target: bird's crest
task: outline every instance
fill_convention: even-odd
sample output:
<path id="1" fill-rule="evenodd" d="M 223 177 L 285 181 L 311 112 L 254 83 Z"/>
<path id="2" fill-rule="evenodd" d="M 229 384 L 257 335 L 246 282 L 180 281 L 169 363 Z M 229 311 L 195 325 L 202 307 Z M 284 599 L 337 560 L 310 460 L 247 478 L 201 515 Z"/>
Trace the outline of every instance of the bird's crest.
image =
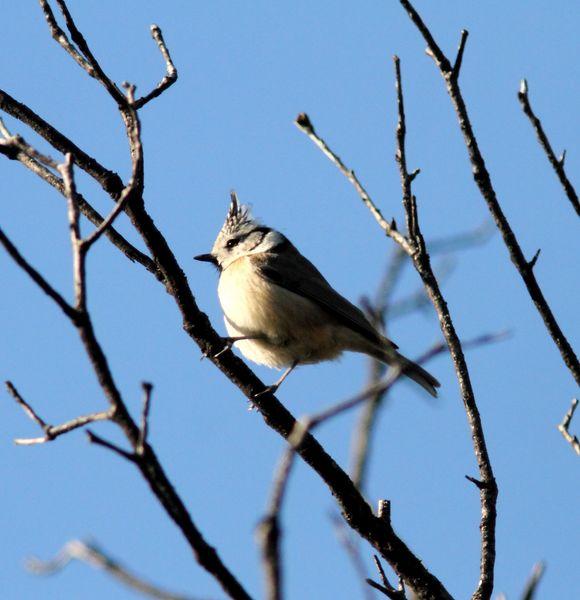
<path id="1" fill-rule="evenodd" d="M 221 232 L 225 234 L 230 234 L 239 230 L 245 225 L 250 223 L 253 221 L 248 207 L 239 203 L 236 192 L 234 191 L 230 192 L 231 201 L 228 213 Z"/>

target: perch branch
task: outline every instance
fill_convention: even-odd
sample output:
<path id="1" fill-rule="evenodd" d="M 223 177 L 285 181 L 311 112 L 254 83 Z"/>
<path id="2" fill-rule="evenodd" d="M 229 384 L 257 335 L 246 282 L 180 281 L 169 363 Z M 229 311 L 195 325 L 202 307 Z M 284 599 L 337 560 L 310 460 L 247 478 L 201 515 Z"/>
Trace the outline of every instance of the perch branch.
<path id="1" fill-rule="evenodd" d="M 165 239 L 145 209 L 142 197 L 138 196 L 126 206 L 126 212 L 135 228 L 141 236 L 154 259 L 166 290 L 174 299 L 183 319 L 183 328 L 217 367 L 230 379 L 259 410 L 267 424 L 285 438 L 290 436 L 296 423 L 294 418 L 272 393 L 268 393 L 256 398 L 256 394 L 266 389 L 264 383 L 237 357 L 230 351 L 214 357 L 224 347 L 221 337 L 211 325 L 206 315 L 200 311 L 183 272 Z M 421 590 L 422 597 L 449 598 L 449 594 L 441 583 L 408 548 L 391 527 L 378 520 L 371 508 L 357 490 L 348 476 L 311 435 L 307 433 L 297 452 L 318 474 L 328 486 L 337 500 L 349 525 L 367 539 L 372 546 L 404 575 L 410 587 Z M 48 123 L 24 105 L 0 91 L 0 108 L 31 127 L 60 152 L 73 154 L 74 163 L 97 181 L 114 200 L 118 198 L 124 186 L 118 174 L 106 168 Z M 172 502 L 173 489 L 167 481 L 169 491 L 165 494 L 161 486 L 151 486 L 175 522 L 181 525 L 184 507 L 176 507 Z M 189 542 L 192 534 L 188 525 L 182 530 Z M 127 124 L 126 106 L 120 107 L 123 117 Z M 128 426 L 135 438 L 139 429 Z M 152 476 L 151 469 L 147 474 L 148 482 Z"/>

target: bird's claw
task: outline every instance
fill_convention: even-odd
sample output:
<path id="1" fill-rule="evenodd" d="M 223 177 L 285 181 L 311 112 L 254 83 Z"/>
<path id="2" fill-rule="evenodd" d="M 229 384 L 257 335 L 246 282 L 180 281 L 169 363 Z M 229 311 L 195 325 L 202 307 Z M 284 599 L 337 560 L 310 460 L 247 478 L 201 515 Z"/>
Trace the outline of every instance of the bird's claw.
<path id="1" fill-rule="evenodd" d="M 221 355 L 227 351 L 232 349 L 233 345 L 237 340 L 238 342 L 237 338 L 227 337 L 223 337 L 222 339 L 225 343 L 224 347 L 213 356 L 214 360 L 220 357 Z"/>
<path id="2" fill-rule="evenodd" d="M 266 387 L 261 391 L 253 395 L 254 398 L 257 398 L 265 394 L 266 394 L 270 393 L 275 394 L 279 387 L 279 384 L 274 384 Z"/>

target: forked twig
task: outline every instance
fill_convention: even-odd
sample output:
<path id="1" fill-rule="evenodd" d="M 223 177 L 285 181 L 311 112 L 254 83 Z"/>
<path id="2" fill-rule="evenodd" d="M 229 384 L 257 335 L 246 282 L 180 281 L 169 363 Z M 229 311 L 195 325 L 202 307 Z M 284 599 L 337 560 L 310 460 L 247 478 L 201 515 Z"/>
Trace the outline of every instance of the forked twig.
<path id="1" fill-rule="evenodd" d="M 576 454 L 580 455 L 580 439 L 575 435 L 570 434 L 569 427 L 579 402 L 577 398 L 573 398 L 569 409 L 566 413 L 562 421 L 558 426 L 558 429 L 566 441 L 569 443 Z"/>

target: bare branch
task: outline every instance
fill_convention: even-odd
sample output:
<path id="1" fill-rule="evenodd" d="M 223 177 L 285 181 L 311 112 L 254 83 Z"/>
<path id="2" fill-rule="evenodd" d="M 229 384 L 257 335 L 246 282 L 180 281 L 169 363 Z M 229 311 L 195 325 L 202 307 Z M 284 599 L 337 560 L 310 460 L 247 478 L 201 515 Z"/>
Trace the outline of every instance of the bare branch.
<path id="1" fill-rule="evenodd" d="M 155 98 L 159 96 L 167 89 L 177 81 L 178 75 L 177 71 L 172 61 L 169 51 L 166 46 L 161 30 L 157 25 L 151 25 L 151 34 L 157 45 L 161 54 L 165 61 L 166 65 L 166 74 L 154 90 L 148 94 L 136 100 L 133 107 L 137 110 Z"/>
<path id="2" fill-rule="evenodd" d="M 452 76 L 454 79 L 458 79 L 461 69 L 464 51 L 467 40 L 469 34 L 467 30 L 461 30 L 461 36 L 457 54 L 455 62 L 453 66 Z"/>
<path id="3" fill-rule="evenodd" d="M 23 137 L 19 135 L 12 135 L 6 127 L 2 119 L 0 119 L 0 132 L 4 138 L 0 140 L 0 144 L 6 147 L 11 147 L 23 153 L 35 161 L 54 169 L 58 169 L 58 162 L 48 155 L 42 154 L 25 141 Z"/>
<path id="4" fill-rule="evenodd" d="M 66 196 L 63 181 L 33 157 L 38 154 L 32 147 L 28 146 L 31 151 L 24 151 L 6 139 L 0 141 L 0 152 L 10 159 L 18 161 L 54 188 L 64 196 Z M 114 245 L 133 262 L 138 262 L 159 279 L 161 275 L 155 263 L 146 255 L 133 246 L 111 226 L 106 229 L 105 234 Z M 103 222 L 103 218 L 85 199 L 77 190 L 77 204 L 81 213 L 98 227 Z"/>
<path id="5" fill-rule="evenodd" d="M 368 600 L 372 600 L 373 597 L 369 589 L 365 584 L 367 579 L 365 566 L 356 542 L 353 538 L 351 530 L 347 528 L 342 518 L 338 514 L 332 513 L 329 515 L 334 528 L 337 538 L 344 549 L 352 564 L 357 577 L 361 582 L 363 596 Z"/>
<path id="6" fill-rule="evenodd" d="M 412 249 L 409 244 L 407 239 L 395 229 L 397 228 L 387 222 L 380 211 L 356 176 L 353 170 L 347 168 L 339 157 L 330 148 L 322 138 L 318 136 L 307 114 L 305 113 L 300 113 L 294 122 L 297 127 L 311 139 L 351 183 L 355 188 L 361 199 L 385 233 L 399 244 L 408 254 L 412 254 Z"/>
<path id="7" fill-rule="evenodd" d="M 392 386 L 387 386 L 379 379 L 371 381 L 363 393 L 375 390 L 370 396 L 360 419 L 352 445 L 351 458 L 353 480 L 359 489 L 362 488 L 370 449 L 370 443 L 377 412 L 387 394 Z M 493 333 L 488 333 L 463 341 L 462 345 L 464 350 L 475 348 L 504 340 L 510 335 L 510 331 L 500 331 Z M 424 365 L 432 359 L 441 354 L 448 351 L 448 346 L 443 340 L 436 343 L 413 361 L 420 365 Z"/>
<path id="8" fill-rule="evenodd" d="M 405 195 L 411 196 L 405 210 L 412 212 L 411 221 L 413 225 L 413 242 L 417 250 L 412 257 L 414 265 L 422 280 L 438 315 L 442 331 L 448 345 L 453 360 L 470 429 L 474 451 L 482 483 L 481 497 L 481 519 L 480 523 L 481 541 L 481 554 L 480 581 L 477 589 L 473 596 L 474 600 L 489 599 L 493 589 L 495 553 L 496 504 L 498 491 L 487 449 L 483 428 L 462 345 L 456 331 L 447 305 L 433 272 L 422 233 L 418 222 L 416 201 L 408 185 L 403 185 L 403 201 L 405 206 Z M 397 82 L 399 114 L 399 120 L 404 120 L 402 86 L 399 60 L 395 59 L 395 74 Z M 397 134 L 398 155 L 404 156 L 405 137 Z M 404 162 L 400 160 L 401 177 L 403 184 L 408 178 Z M 410 4 L 404 0 L 400 0 L 405 7 Z M 440 50 L 433 46 L 433 53 Z M 443 63 L 439 60 L 440 69 Z"/>
<path id="9" fill-rule="evenodd" d="M 571 446 L 576 453 L 580 456 L 580 441 L 578 437 L 569 433 L 569 427 L 579 402 L 577 398 L 573 398 L 571 405 L 569 409 L 565 415 L 562 421 L 558 426 L 558 429 L 561 433 L 564 438 Z"/>
<path id="10" fill-rule="evenodd" d="M 545 571 L 546 565 L 542 562 L 537 562 L 534 566 L 531 574 L 522 594 L 522 600 L 533 600 L 536 594 L 537 588 L 540 582 Z"/>
<path id="11" fill-rule="evenodd" d="M 45 422 L 23 398 L 11 382 L 7 380 L 6 385 L 9 392 L 23 409 L 30 419 L 34 421 L 44 432 L 45 436 L 36 438 L 17 438 L 13 441 L 18 445 L 32 445 L 44 443 L 51 441 L 62 435 L 96 421 L 112 420 L 114 414 L 112 410 L 103 411 L 77 417 L 64 423 L 57 425 L 50 425 Z"/>
<path id="12" fill-rule="evenodd" d="M 396 83 L 398 116 L 398 120 L 396 128 L 397 148 L 395 155 L 399 168 L 403 193 L 402 201 L 407 223 L 407 233 L 410 241 L 414 246 L 417 236 L 416 207 L 414 207 L 414 199 L 411 190 L 411 185 L 414 178 L 410 176 L 407 170 L 405 145 L 406 127 L 404 106 L 400 72 L 400 58 L 394 55 L 393 59 L 396 73 Z"/>
<path id="13" fill-rule="evenodd" d="M 412 21 L 423 36 L 427 44 L 426 54 L 432 56 L 440 70 L 449 76 L 452 72 L 452 68 L 450 63 L 439 47 L 425 24 L 420 16 L 408 0 L 400 0 L 400 3 L 407 12 Z"/>
<path id="14" fill-rule="evenodd" d="M 285 438 L 290 436 L 297 422 L 271 393 L 256 397 L 266 387 L 243 362 L 230 351 L 214 357 L 223 347 L 222 339 L 199 309 L 182 270 L 166 241 L 145 209 L 140 192 L 125 208 L 132 223 L 145 242 L 159 268 L 165 288 L 174 299 L 182 315 L 184 329 L 218 368 L 235 383 L 260 411 L 268 425 Z M 439 580 L 432 575 L 396 534 L 373 515 L 372 511 L 346 474 L 311 435 L 307 433 L 297 451 L 327 484 L 335 496 L 349 524 L 375 547 L 399 572 L 403 573 L 410 587 L 422 589 L 428 594 L 441 598 L 448 598 L 449 594 Z M 145 458 L 152 463 L 146 471 L 142 471 L 160 501 L 182 530 L 202 565 L 215 575 L 229 593 L 236 597 L 248 596 L 224 566 L 196 529 L 156 459 L 146 449 Z M 0 108 L 32 127 L 59 151 L 72 153 L 75 164 L 94 178 L 113 199 L 117 199 L 125 187 L 117 173 L 108 170 L 31 110 L 0 91 Z M 90 326 L 82 329 L 81 333 L 91 351 L 91 359 L 98 367 L 99 380 L 108 399 L 115 402 L 120 398 L 108 371 L 105 359 Z M 133 445 L 138 435 L 138 430 L 124 408 L 115 416 Z M 126 123 L 130 118 L 126 101 L 121 110 Z M 85 55 L 84 51 L 73 35 L 73 40 Z"/>
<path id="15" fill-rule="evenodd" d="M 128 185 L 124 187 L 118 199 L 115 207 L 94 231 L 86 238 L 81 243 L 84 251 L 87 252 L 92 245 L 110 228 L 117 217 L 125 208 L 127 204 L 136 194 L 141 195 L 143 184 L 143 152 L 141 140 L 141 132 L 139 119 L 135 110 L 129 109 L 130 118 L 127 125 L 127 131 L 130 143 L 132 163 L 132 176 Z M 134 105 L 134 86 L 127 85 L 127 92 L 130 105 Z"/>
<path id="16" fill-rule="evenodd" d="M 66 26 L 71 36 L 72 41 L 76 44 L 83 58 L 82 62 L 77 59 L 77 63 L 92 77 L 101 83 L 116 102 L 121 107 L 125 105 L 125 97 L 119 89 L 107 76 L 94 56 L 84 37 L 77 27 L 65 1 L 66 0 L 55 0 L 64 18 Z M 63 46 L 68 51 L 67 48 Z"/>
<path id="17" fill-rule="evenodd" d="M 371 579 L 366 578 L 366 582 L 372 587 L 382 592 L 384 595 L 392 600 L 406 600 L 406 595 L 403 581 L 400 578 L 398 589 L 393 587 L 388 580 L 379 558 L 375 555 L 373 555 L 373 559 L 381 577 L 382 585 L 379 584 Z"/>
<path id="18" fill-rule="evenodd" d="M 72 153 L 75 164 L 96 180 L 106 192 L 116 198 L 121 192 L 124 186 L 120 176 L 116 173 L 107 169 L 82 150 L 78 146 L 27 106 L 19 102 L 4 91 L 0 89 L 0 109 L 31 128 L 59 152 L 63 154 Z"/>
<path id="19" fill-rule="evenodd" d="M 144 452 L 145 445 L 147 442 L 149 423 L 149 416 L 151 397 L 153 387 L 152 383 L 144 382 L 142 383 L 143 395 L 143 403 L 141 419 L 141 424 L 139 430 L 139 435 L 136 447 L 136 453 L 142 455 Z"/>
<path id="20" fill-rule="evenodd" d="M 281 536 L 280 515 L 296 453 L 310 429 L 310 424 L 308 420 L 304 422 L 296 421 L 292 431 L 288 438 L 289 445 L 283 453 L 276 468 L 267 512 L 260 522 L 256 530 L 256 537 L 261 549 L 262 563 L 265 575 L 265 583 L 266 599 L 271 600 L 280 600 L 282 596 L 282 563 L 280 555 Z"/>
<path id="21" fill-rule="evenodd" d="M 118 561 L 107 554 L 93 542 L 87 542 L 79 540 L 70 540 L 54 558 L 47 561 L 42 561 L 36 558 L 30 558 L 27 562 L 27 569 L 37 575 L 47 576 L 57 573 L 63 569 L 73 560 L 82 562 L 94 568 L 102 570 L 127 587 L 148 597 L 160 600 L 196 600 L 192 597 L 170 592 L 146 581 L 133 573 Z"/>
<path id="22" fill-rule="evenodd" d="M 529 119 L 536 134 L 538 140 L 557 176 L 569 200 L 577 214 L 580 216 L 580 202 L 577 194 L 564 169 L 565 151 L 563 153 L 561 159 L 557 158 L 554 152 L 540 120 L 533 111 L 529 100 L 528 87 L 527 81 L 524 78 L 521 82 L 518 94 L 518 98 L 524 113 Z"/>
<path id="23" fill-rule="evenodd" d="M 14 261 L 34 282 L 42 291 L 54 301 L 68 318 L 72 320 L 76 319 L 78 315 L 75 309 L 50 285 L 38 271 L 31 266 L 5 234 L 0 227 L 0 242 Z"/>
<path id="24" fill-rule="evenodd" d="M 125 450 L 119 446 L 100 437 L 90 430 L 86 430 L 87 437 L 90 442 L 110 450 L 114 453 L 132 463 L 136 463 L 138 461 L 138 457 L 135 453 Z"/>
<path id="25" fill-rule="evenodd" d="M 426 25 L 408 0 L 400 0 L 400 3 L 428 44 L 428 52 L 434 59 L 446 84 L 447 90 L 455 110 L 471 164 L 474 180 L 501 234 L 510 256 L 524 283 L 532 300 L 541 316 L 548 331 L 561 354 L 563 360 L 576 382 L 580 385 L 580 363 L 572 347 L 560 327 L 546 299 L 507 219 L 502 210 L 473 130 L 457 78 L 453 76 L 449 61 L 439 48 Z"/>
<path id="26" fill-rule="evenodd" d="M 67 35 L 60 27 L 57 22 L 53 12 L 47 0 L 40 0 L 40 4 L 43 11 L 51 34 L 53 38 L 75 61 L 82 68 L 92 77 L 95 77 L 94 70 L 86 60 L 70 42 Z"/>
<path id="27" fill-rule="evenodd" d="M 73 281 L 75 300 L 75 309 L 81 313 L 86 313 L 86 289 L 85 254 L 82 250 L 76 187 L 73 170 L 73 161 L 71 153 L 67 153 L 64 164 L 58 166 L 58 169 L 62 176 L 67 202 L 73 266 Z"/>

